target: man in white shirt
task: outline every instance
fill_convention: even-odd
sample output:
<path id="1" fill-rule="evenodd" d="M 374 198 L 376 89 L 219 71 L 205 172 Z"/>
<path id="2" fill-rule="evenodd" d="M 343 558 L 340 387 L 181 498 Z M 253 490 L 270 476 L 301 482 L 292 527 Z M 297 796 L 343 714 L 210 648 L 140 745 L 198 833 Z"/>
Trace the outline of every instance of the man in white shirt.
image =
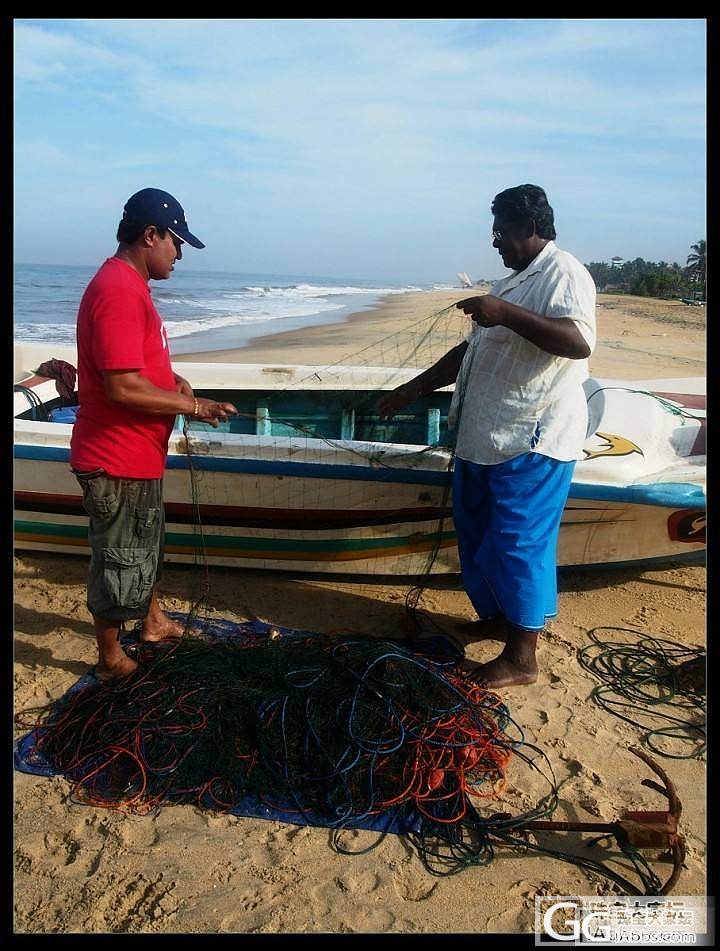
<path id="1" fill-rule="evenodd" d="M 595 287 L 589 272 L 579 261 L 555 245 L 554 215 L 544 190 L 534 185 L 522 185 L 502 191 L 493 201 L 493 245 L 513 275 L 493 284 L 489 294 L 465 299 L 457 304 L 475 323 L 465 342 L 450 351 L 431 368 L 384 397 L 377 405 L 382 416 L 391 416 L 420 397 L 456 381 L 448 423 L 458 428 L 453 488 L 453 509 L 464 585 L 479 618 L 465 628 L 477 638 L 505 640 L 503 652 L 489 663 L 477 666 L 470 675 L 490 688 L 533 683 L 537 679 L 536 642 L 548 619 L 556 614 L 557 596 L 556 567 L 557 537 L 576 459 L 581 458 L 587 427 L 587 407 L 582 384 L 588 375 L 587 359 L 595 345 Z"/>

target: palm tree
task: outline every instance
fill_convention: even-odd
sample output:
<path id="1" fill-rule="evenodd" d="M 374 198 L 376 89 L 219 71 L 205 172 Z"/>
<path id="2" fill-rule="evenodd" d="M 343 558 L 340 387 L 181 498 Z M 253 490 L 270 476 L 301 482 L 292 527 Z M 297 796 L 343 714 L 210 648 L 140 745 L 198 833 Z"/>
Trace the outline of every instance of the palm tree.
<path id="1" fill-rule="evenodd" d="M 688 271 L 694 281 L 698 281 L 704 283 L 706 270 L 706 242 L 704 239 L 691 246 L 692 254 L 688 256 L 686 263 Z"/>

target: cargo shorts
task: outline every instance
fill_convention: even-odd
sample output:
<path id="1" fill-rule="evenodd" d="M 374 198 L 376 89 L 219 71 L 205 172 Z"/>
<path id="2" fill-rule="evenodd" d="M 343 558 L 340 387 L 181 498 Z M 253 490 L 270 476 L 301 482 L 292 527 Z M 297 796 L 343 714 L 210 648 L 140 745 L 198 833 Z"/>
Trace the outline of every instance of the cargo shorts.
<path id="1" fill-rule="evenodd" d="M 161 576 L 164 553 L 164 537 L 165 523 L 162 497 L 163 479 L 129 479 L 110 476 L 102 468 L 89 472 L 73 471 L 83 491 L 83 506 L 89 517 L 89 540 L 91 551 L 87 593 L 87 607 L 93 615 L 117 622 L 144 618 L 148 612 L 154 586 Z"/>

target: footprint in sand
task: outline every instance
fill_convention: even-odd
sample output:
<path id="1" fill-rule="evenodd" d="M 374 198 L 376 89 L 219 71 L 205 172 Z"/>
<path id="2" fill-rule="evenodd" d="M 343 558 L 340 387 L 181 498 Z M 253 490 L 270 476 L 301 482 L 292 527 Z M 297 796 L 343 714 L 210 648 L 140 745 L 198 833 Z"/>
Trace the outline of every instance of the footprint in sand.
<path id="1" fill-rule="evenodd" d="M 146 820 L 142 822 L 128 822 L 121 827 L 119 837 L 123 847 L 130 851 L 139 851 L 148 850 L 157 845 L 160 839 L 160 834 L 153 820 Z"/>
<path id="2" fill-rule="evenodd" d="M 29 875 L 32 871 L 33 862 L 31 856 L 21 849 L 17 849 L 15 856 L 15 868 L 16 872 L 23 873 Z"/>
<path id="3" fill-rule="evenodd" d="M 210 878 L 215 882 L 222 884 L 229 884 L 229 883 L 238 870 L 231 862 L 226 862 L 218 865 L 214 866 L 210 874 Z"/>
<path id="4" fill-rule="evenodd" d="M 567 757 L 561 753 L 559 753 L 560 759 L 564 762 L 570 776 L 573 777 L 580 775 L 583 771 L 584 767 L 582 763 L 576 759 Z"/>
<path id="5" fill-rule="evenodd" d="M 352 872 L 348 875 L 336 878 L 335 882 L 337 886 L 341 891 L 346 892 L 354 896 L 367 895 L 375 891 L 381 882 L 378 875 L 368 870 L 359 872 Z"/>
<path id="6" fill-rule="evenodd" d="M 203 823 L 210 829 L 228 829 L 233 823 L 237 821 L 235 817 L 227 815 L 216 815 L 206 812 L 202 812 L 201 815 Z"/>
<path id="7" fill-rule="evenodd" d="M 389 931 L 397 921 L 395 915 L 386 909 L 362 909 L 360 914 L 354 913 L 352 918 L 342 920 L 340 924 L 342 931 L 354 933 L 383 933 Z"/>
<path id="8" fill-rule="evenodd" d="M 48 854 L 61 860 L 65 866 L 72 864 L 75 860 L 82 847 L 81 843 L 72 831 L 68 831 L 62 835 L 52 832 L 46 833 L 44 837 L 44 843 Z"/>
<path id="9" fill-rule="evenodd" d="M 83 903 L 92 913 L 84 926 L 89 929 L 97 926 L 113 932 L 132 932 L 164 930 L 164 925 L 178 913 L 180 902 L 173 893 L 177 884 L 173 881 L 165 884 L 162 873 L 150 878 L 141 873 L 138 875 L 118 878 L 114 875 L 108 876 L 104 884 L 95 880 L 92 888 L 84 890 Z"/>
<path id="10" fill-rule="evenodd" d="M 67 866 L 75 863 L 81 852 L 85 850 L 85 846 L 79 838 L 70 830 L 63 837 L 61 853 L 64 853 L 64 864 Z"/>
<path id="11" fill-rule="evenodd" d="M 262 903 L 262 890 L 255 889 L 253 890 L 239 893 L 237 897 L 238 907 L 244 912 L 251 912 L 256 910 Z"/>
<path id="12" fill-rule="evenodd" d="M 546 880 L 538 882 L 533 882 L 529 880 L 520 880 L 513 883 L 507 890 L 507 900 L 502 911 L 488 919 L 486 931 L 491 932 L 521 932 L 533 930 L 535 897 L 562 894 L 561 887 L 552 881 Z"/>
<path id="13" fill-rule="evenodd" d="M 559 676 L 553 673 L 549 673 L 548 678 L 548 685 L 553 689 L 566 689 L 563 679 Z"/>
<path id="14" fill-rule="evenodd" d="M 415 902 L 427 900 L 434 892 L 438 885 L 437 881 L 428 880 L 428 877 L 411 868 L 407 867 L 393 874 L 393 883 L 399 895 L 404 901 Z"/>
<path id="15" fill-rule="evenodd" d="M 529 909 L 525 907 L 519 908 L 515 907 L 506 910 L 497 915 L 489 917 L 484 930 L 491 933 L 499 932 L 506 933 L 516 933 L 531 930 L 530 924 L 531 920 Z"/>

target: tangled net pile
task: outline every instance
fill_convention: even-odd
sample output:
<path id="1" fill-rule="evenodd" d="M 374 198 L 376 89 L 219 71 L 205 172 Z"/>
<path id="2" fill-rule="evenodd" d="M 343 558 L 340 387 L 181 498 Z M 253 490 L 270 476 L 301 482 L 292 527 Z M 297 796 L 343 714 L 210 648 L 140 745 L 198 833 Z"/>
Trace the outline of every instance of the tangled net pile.
<path id="1" fill-rule="evenodd" d="M 452 658 L 410 652 L 392 642 L 366 638 L 342 640 L 330 636 L 297 634 L 275 638 L 190 636 L 137 646 L 138 671 L 113 685 L 92 682 L 71 691 L 54 705 L 20 715 L 20 723 L 34 713 L 27 761 L 43 762 L 70 781 L 74 801 L 144 815 L 172 802 L 247 815 L 248 797 L 288 817 L 332 828 L 335 850 L 355 855 L 373 849 L 349 850 L 343 842 L 342 833 L 381 813 L 389 822 L 371 827 L 404 832 L 418 851 L 427 870 L 436 875 L 452 875 L 468 867 L 489 865 L 499 844 L 546 854 L 617 880 L 626 890 L 635 888 L 604 862 L 526 841 L 520 830 L 527 821 L 551 816 L 558 804 L 557 785 L 545 753 L 527 742 L 500 698 L 463 676 Z M 505 787 L 505 771 L 511 757 L 541 774 L 550 791 L 532 808 L 519 815 L 482 811 Z M 656 895 L 660 882 L 635 848 L 619 845 L 642 881 L 642 893 Z"/>
<path id="2" fill-rule="evenodd" d="M 138 646 L 139 671 L 114 685 L 88 684 L 42 712 L 35 724 L 35 750 L 71 781 L 75 800 L 146 815 L 165 801 L 230 810 L 248 793 L 282 811 L 296 811 L 335 827 L 393 807 L 412 807 L 435 823 L 454 824 L 466 815 L 469 800 L 496 796 L 504 788 L 504 771 L 515 743 L 505 731 L 512 720 L 498 697 L 459 675 L 454 662 L 433 660 L 384 641 L 307 636 L 299 639 L 244 638 L 221 643 L 194 636 Z"/>

